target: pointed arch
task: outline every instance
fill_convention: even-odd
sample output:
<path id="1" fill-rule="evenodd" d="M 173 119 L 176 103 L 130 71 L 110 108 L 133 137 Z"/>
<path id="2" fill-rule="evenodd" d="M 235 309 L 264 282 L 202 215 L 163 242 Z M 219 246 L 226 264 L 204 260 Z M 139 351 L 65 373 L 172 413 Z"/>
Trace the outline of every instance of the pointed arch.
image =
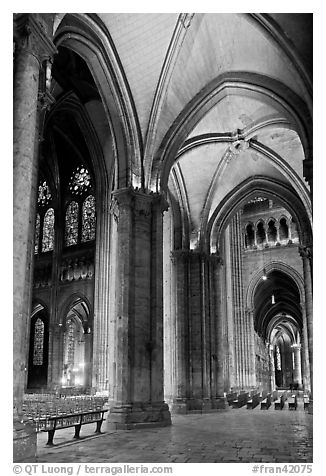
<path id="1" fill-rule="evenodd" d="M 212 215 L 208 223 L 207 232 L 210 242 L 204 244 L 212 250 L 221 248 L 223 233 L 232 215 L 251 199 L 260 194 L 273 200 L 277 199 L 291 214 L 295 218 L 298 225 L 298 232 L 300 243 L 308 245 L 312 242 L 312 237 L 311 208 L 307 208 L 305 203 L 292 188 L 282 182 L 263 176 L 255 176 L 249 178 L 240 184 L 223 199 Z"/>
<path id="2" fill-rule="evenodd" d="M 222 74 L 206 86 L 187 106 L 179 115 L 165 136 L 154 157 L 151 167 L 151 183 L 147 186 L 153 190 L 166 190 L 169 174 L 179 150 L 186 140 L 189 133 L 211 108 L 215 106 L 220 100 L 228 94 L 233 94 L 253 97 L 270 104 L 284 115 L 287 121 L 287 127 L 292 128 L 298 133 L 304 150 L 305 160 L 310 161 L 312 157 L 312 119 L 309 109 L 304 101 L 295 93 L 282 83 L 274 79 L 260 74 L 241 71 L 237 71 L 229 73 Z"/>
<path id="3" fill-rule="evenodd" d="M 143 183 L 142 154 L 142 142 L 139 124 L 133 100 L 127 80 L 120 61 L 109 33 L 104 25 L 96 15 L 78 13 L 65 15 L 56 31 L 54 42 L 57 47 L 64 46 L 72 50 L 83 58 L 92 74 L 104 107 L 106 116 L 114 143 L 113 148 L 115 154 L 117 169 L 117 178 L 115 186 L 118 188 L 132 185 L 139 186 Z"/>

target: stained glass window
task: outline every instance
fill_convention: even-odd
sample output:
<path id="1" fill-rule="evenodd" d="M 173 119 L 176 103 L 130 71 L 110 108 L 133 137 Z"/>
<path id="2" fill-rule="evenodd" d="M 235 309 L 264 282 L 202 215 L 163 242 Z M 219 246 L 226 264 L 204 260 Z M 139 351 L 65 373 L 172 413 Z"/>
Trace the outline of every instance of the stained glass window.
<path id="1" fill-rule="evenodd" d="M 40 231 L 40 215 L 36 213 L 35 233 L 34 240 L 34 253 L 37 254 L 38 252 L 39 243 Z"/>
<path id="2" fill-rule="evenodd" d="M 95 227 L 96 223 L 95 214 L 95 198 L 92 194 L 84 200 L 82 208 L 82 242 L 90 241 L 95 239 Z"/>
<path id="3" fill-rule="evenodd" d="M 74 323 L 70 318 L 67 322 L 67 328 L 65 337 L 66 339 L 66 363 L 73 366 L 74 364 L 75 343 L 75 327 Z"/>
<path id="4" fill-rule="evenodd" d="M 33 365 L 43 365 L 43 359 L 44 337 L 44 325 L 43 321 L 39 318 L 38 318 L 35 323 L 34 332 L 34 339 L 33 360 Z"/>
<path id="5" fill-rule="evenodd" d="M 78 214 L 79 206 L 77 202 L 73 201 L 68 205 L 66 212 L 65 223 L 65 242 L 66 246 L 76 245 L 78 241 Z"/>
<path id="6" fill-rule="evenodd" d="M 279 346 L 276 346 L 276 358 L 277 366 L 277 370 L 281 370 L 281 358 Z"/>
<path id="7" fill-rule="evenodd" d="M 44 219 L 43 227 L 42 246 L 42 252 L 45 252 L 53 250 L 54 244 L 54 210 L 53 208 L 49 208 L 45 214 Z"/>
<path id="8" fill-rule="evenodd" d="M 41 206 L 47 206 L 52 198 L 51 194 L 50 189 L 46 181 L 44 181 L 39 185 L 38 190 L 38 205 Z"/>
<path id="9" fill-rule="evenodd" d="M 91 178 L 90 174 L 85 166 L 81 165 L 76 168 L 76 170 L 73 174 L 70 179 L 69 185 L 69 189 L 73 194 L 77 195 L 81 195 L 87 192 L 91 187 Z"/>

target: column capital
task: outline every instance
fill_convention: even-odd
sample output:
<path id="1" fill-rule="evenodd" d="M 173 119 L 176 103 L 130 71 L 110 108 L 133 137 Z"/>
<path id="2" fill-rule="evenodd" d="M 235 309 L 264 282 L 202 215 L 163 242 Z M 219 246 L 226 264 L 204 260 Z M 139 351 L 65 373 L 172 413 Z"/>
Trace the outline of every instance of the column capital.
<path id="1" fill-rule="evenodd" d="M 110 212 L 118 223 L 119 217 L 119 211 L 120 207 L 130 207 L 138 217 L 147 218 L 151 217 L 153 210 L 162 213 L 168 209 L 168 203 L 164 195 L 159 193 L 147 192 L 141 189 L 130 187 L 123 188 L 112 191 L 112 197 L 110 207 Z"/>
<path id="2" fill-rule="evenodd" d="M 48 110 L 55 101 L 54 97 L 50 94 L 48 90 L 41 92 L 38 93 L 38 96 L 37 107 L 39 111 L 44 111 Z"/>
<path id="3" fill-rule="evenodd" d="M 300 350 L 301 348 L 301 344 L 292 344 L 291 346 L 293 350 Z"/>
<path id="4" fill-rule="evenodd" d="M 312 259 L 312 248 L 313 247 L 309 246 L 300 245 L 299 248 L 299 253 L 302 258 L 305 258 Z"/>
<path id="5" fill-rule="evenodd" d="M 46 60 L 52 60 L 53 56 L 58 52 L 51 38 L 50 39 L 41 23 L 37 20 L 33 14 L 25 13 L 14 15 L 14 38 L 17 50 L 21 50 L 32 55 L 41 63 Z"/>

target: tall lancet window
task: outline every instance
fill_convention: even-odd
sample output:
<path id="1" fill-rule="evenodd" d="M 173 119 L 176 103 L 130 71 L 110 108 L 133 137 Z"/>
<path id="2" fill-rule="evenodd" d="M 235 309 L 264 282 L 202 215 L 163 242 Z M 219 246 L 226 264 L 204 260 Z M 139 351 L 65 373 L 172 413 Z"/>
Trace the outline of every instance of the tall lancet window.
<path id="1" fill-rule="evenodd" d="M 53 250 L 54 244 L 54 210 L 53 208 L 49 208 L 45 214 L 44 217 L 43 229 L 42 244 L 42 252 L 45 252 Z"/>
<path id="2" fill-rule="evenodd" d="M 44 324 L 43 322 L 39 317 L 36 321 L 34 329 L 34 339 L 33 360 L 33 365 L 43 365 L 43 358 L 44 336 Z"/>
<path id="3" fill-rule="evenodd" d="M 55 214 L 53 206 L 51 206 L 53 202 L 52 196 L 49 185 L 46 180 L 41 180 L 38 187 L 37 210 L 35 226 L 35 234 L 34 253 L 36 254 L 54 250 L 55 228 L 54 230 L 55 218 Z"/>
<path id="4" fill-rule="evenodd" d="M 281 356 L 279 346 L 276 346 L 276 358 L 277 370 L 281 371 Z"/>
<path id="5" fill-rule="evenodd" d="M 96 223 L 95 216 L 95 198 L 92 194 L 84 200 L 82 208 L 82 242 L 90 241 L 95 239 L 95 227 Z"/>
<path id="6" fill-rule="evenodd" d="M 66 212 L 65 221 L 65 245 L 68 246 L 74 245 L 78 243 L 78 224 L 79 206 L 77 202 L 73 201 L 68 205 Z"/>
<path id="7" fill-rule="evenodd" d="M 35 231 L 34 246 L 34 253 L 36 254 L 38 253 L 40 236 L 40 215 L 38 212 L 36 215 Z"/>

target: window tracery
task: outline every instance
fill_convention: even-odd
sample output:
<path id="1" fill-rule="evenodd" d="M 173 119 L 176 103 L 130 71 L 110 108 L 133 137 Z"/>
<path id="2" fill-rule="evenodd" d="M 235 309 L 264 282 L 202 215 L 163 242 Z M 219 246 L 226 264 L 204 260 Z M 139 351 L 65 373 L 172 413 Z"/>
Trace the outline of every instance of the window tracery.
<path id="1" fill-rule="evenodd" d="M 40 229 L 40 216 L 37 212 L 36 217 L 35 227 L 34 242 L 34 254 L 37 254 L 39 250 Z"/>
<path id="2" fill-rule="evenodd" d="M 281 371 L 282 370 L 281 365 L 281 356 L 279 346 L 276 346 L 276 358 L 277 370 Z"/>
<path id="3" fill-rule="evenodd" d="M 54 210 L 53 208 L 49 208 L 45 214 L 44 217 L 43 227 L 42 244 L 42 252 L 45 252 L 53 250 L 54 246 Z"/>
<path id="4" fill-rule="evenodd" d="M 84 200 L 82 208 L 82 242 L 90 241 L 95 239 L 95 196 L 91 195 Z"/>
<path id="5" fill-rule="evenodd" d="M 39 184 L 38 191 L 38 198 L 37 200 L 38 206 L 45 206 L 49 204 L 52 198 L 51 192 L 49 187 L 46 181 L 43 181 L 43 182 Z"/>
<path id="6" fill-rule="evenodd" d="M 33 359 L 33 365 L 43 365 L 43 360 L 44 338 L 44 322 L 39 318 L 38 318 L 35 323 L 34 332 L 34 338 Z"/>
<path id="7" fill-rule="evenodd" d="M 69 203 L 66 211 L 65 222 L 65 245 L 70 246 L 74 245 L 78 243 L 78 219 L 79 205 L 75 200 Z"/>
<path id="8" fill-rule="evenodd" d="M 85 166 L 79 165 L 71 176 L 70 181 L 68 187 L 72 194 L 77 195 L 82 195 L 88 191 L 91 187 L 91 177 L 89 172 Z"/>

